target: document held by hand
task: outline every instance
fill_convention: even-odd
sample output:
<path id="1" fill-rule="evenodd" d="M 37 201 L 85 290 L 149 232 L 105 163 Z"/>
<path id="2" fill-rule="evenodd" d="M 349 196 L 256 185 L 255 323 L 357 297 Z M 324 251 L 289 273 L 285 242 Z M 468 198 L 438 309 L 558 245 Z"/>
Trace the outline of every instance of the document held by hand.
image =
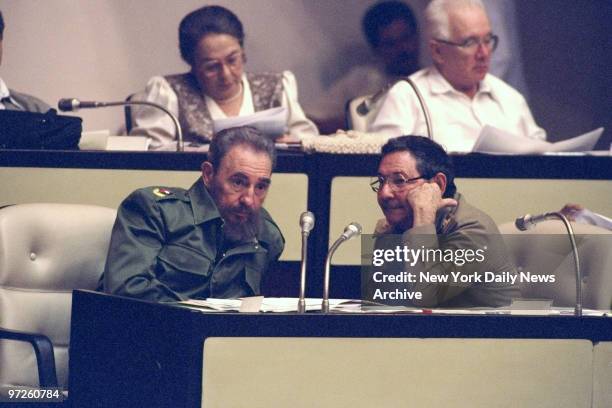
<path id="1" fill-rule="evenodd" d="M 539 154 L 551 152 L 586 152 L 593 149 L 603 132 L 605 128 L 598 128 L 579 136 L 569 139 L 553 143 L 535 139 L 514 135 L 505 131 L 486 125 L 482 130 L 473 148 L 473 152 L 501 154 Z"/>
<path id="2" fill-rule="evenodd" d="M 227 128 L 243 126 L 251 126 L 256 128 L 269 137 L 274 139 L 279 137 L 287 132 L 287 108 L 283 107 L 278 107 L 257 112 L 251 115 L 240 116 L 214 120 L 213 123 L 214 132 L 216 133 Z"/>

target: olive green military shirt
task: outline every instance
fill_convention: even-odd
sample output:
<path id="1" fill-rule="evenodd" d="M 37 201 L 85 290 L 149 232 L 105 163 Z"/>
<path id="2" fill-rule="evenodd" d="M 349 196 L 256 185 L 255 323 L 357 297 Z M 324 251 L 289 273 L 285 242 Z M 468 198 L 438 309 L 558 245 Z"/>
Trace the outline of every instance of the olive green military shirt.
<path id="1" fill-rule="evenodd" d="M 153 187 L 139 189 L 126 198 L 119 208 L 114 226 L 103 278 L 104 290 L 109 293 L 154 301 L 177 301 L 192 298 L 234 298 L 259 294 L 262 276 L 279 257 L 284 248 L 284 239 L 279 229 L 265 209 L 261 209 L 259 231 L 253 241 L 226 248 L 223 241 L 223 222 L 215 203 L 200 178 L 189 190 L 175 188 Z"/>

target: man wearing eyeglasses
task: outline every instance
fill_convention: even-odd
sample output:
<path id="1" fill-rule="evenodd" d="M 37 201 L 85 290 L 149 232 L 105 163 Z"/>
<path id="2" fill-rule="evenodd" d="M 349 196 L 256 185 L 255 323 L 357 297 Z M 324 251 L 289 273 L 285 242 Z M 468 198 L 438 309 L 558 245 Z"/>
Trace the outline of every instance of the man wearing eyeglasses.
<path id="1" fill-rule="evenodd" d="M 373 177 L 371 184 L 385 217 L 377 223 L 375 234 L 377 238 L 376 249 L 393 251 L 398 247 L 415 251 L 394 260 L 384 274 L 395 277 L 392 281 L 383 282 L 382 276 L 367 276 L 365 298 L 380 303 L 395 305 L 412 305 L 422 307 L 496 307 L 508 305 L 512 298 L 520 297 L 516 278 L 516 272 L 495 222 L 485 213 L 469 204 L 456 188 L 451 160 L 442 147 L 428 138 L 419 136 L 403 136 L 389 140 L 383 147 L 377 176 Z M 407 271 L 413 273 L 414 279 L 399 283 L 395 276 L 404 277 Z M 420 293 L 419 297 L 407 298 L 406 293 Z"/>
<path id="2" fill-rule="evenodd" d="M 488 125 L 513 135 L 542 139 L 546 137 L 544 130 L 538 127 L 523 96 L 517 91 L 500 79 L 488 73 L 492 55 L 500 41 L 493 31 L 481 0 L 434 0 L 429 3 L 425 13 L 430 52 L 434 65 L 414 74 L 410 77 L 418 87 L 430 112 L 433 124 L 434 139 L 441 144 L 450 152 L 467 152 L 471 151 L 483 127 Z M 392 87 L 381 103 L 380 110 L 369 127 L 369 131 L 392 137 L 407 134 L 427 135 L 425 118 L 415 94 L 404 80 Z"/>
<path id="3" fill-rule="evenodd" d="M 113 231 L 103 279 L 104 290 L 110 293 L 161 302 L 210 297 L 223 298 L 235 298 L 260 294 L 261 277 L 279 257 L 284 248 L 284 239 L 277 225 L 262 206 L 269 188 L 276 155 L 273 142 L 253 127 L 229 128 L 217 134 L 211 143 L 208 159 L 202 165 L 202 175 L 188 191 L 178 188 L 152 187 L 137 190 L 124 200 L 119 209 Z"/>

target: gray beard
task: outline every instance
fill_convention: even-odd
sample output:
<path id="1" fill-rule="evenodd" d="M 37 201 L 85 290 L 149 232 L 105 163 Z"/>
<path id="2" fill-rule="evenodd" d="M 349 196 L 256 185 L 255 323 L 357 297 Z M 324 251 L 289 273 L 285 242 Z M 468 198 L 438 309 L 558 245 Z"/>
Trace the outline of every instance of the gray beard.
<path id="1" fill-rule="evenodd" d="M 224 237 L 226 241 L 237 243 L 252 241 L 256 237 L 259 230 L 260 220 L 259 213 L 253 213 L 246 222 L 240 223 L 231 223 L 225 220 L 224 229 Z"/>

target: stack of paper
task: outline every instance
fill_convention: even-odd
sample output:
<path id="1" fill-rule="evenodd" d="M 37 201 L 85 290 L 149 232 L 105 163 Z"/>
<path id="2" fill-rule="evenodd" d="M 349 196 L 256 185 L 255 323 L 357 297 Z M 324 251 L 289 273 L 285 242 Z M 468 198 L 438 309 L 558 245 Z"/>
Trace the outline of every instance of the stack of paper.
<path id="1" fill-rule="evenodd" d="M 208 298 L 204 300 L 191 299 L 179 303 L 188 306 L 192 306 L 207 309 L 212 311 L 231 312 L 239 312 L 243 303 L 243 299 L 228 299 Z M 270 297 L 262 299 L 259 311 L 264 312 L 297 312 L 298 298 L 277 298 Z M 306 311 L 320 311 L 321 307 L 322 299 L 316 298 L 306 298 Z M 345 299 L 329 299 L 331 309 L 344 302 L 349 302 Z"/>
<path id="2" fill-rule="evenodd" d="M 605 229 L 612 230 L 612 219 L 610 218 L 594 212 L 587 209 L 584 209 L 579 211 L 574 214 L 574 220 L 579 223 L 586 224 L 594 225 Z"/>
<path id="3" fill-rule="evenodd" d="M 482 130 L 472 150 L 474 152 L 500 154 L 534 154 L 568 152 L 585 152 L 593 150 L 593 149 L 603 132 L 605 128 L 599 128 L 576 137 L 558 142 L 552 143 L 541 140 L 518 136 L 491 126 L 486 125 Z"/>
<path id="4" fill-rule="evenodd" d="M 119 151 L 147 151 L 151 140 L 143 136 L 111 136 L 109 130 L 99 130 L 95 131 L 82 132 L 79 147 L 80 150 L 96 150 Z"/>
<path id="5" fill-rule="evenodd" d="M 222 130 L 233 127 L 250 126 L 257 128 L 265 135 L 274 139 L 279 137 L 286 133 L 287 123 L 287 116 L 288 112 L 285 107 L 279 107 L 257 112 L 255 114 L 218 119 L 213 121 L 213 126 L 215 134 Z"/>
<path id="6" fill-rule="evenodd" d="M 441 308 L 425 309 L 406 306 L 396 306 L 378 305 L 360 300 L 340 299 L 329 299 L 330 311 L 334 313 L 363 314 L 423 314 L 456 315 L 535 315 L 545 316 L 573 315 L 575 309 L 569 308 L 550 307 L 550 301 L 542 301 L 530 299 L 523 299 L 507 307 L 493 308 L 445 309 Z M 261 296 L 239 299 L 226 299 L 210 298 L 203 300 L 193 299 L 178 303 L 190 307 L 195 307 L 202 311 L 215 312 L 271 312 L 278 313 L 297 312 L 297 298 L 266 298 Z M 306 311 L 320 311 L 322 299 L 318 298 L 306 298 Z M 608 310 L 583 309 L 583 316 L 595 316 L 612 317 L 612 312 Z M 259 310 L 245 310 L 244 303 L 256 303 Z"/>

